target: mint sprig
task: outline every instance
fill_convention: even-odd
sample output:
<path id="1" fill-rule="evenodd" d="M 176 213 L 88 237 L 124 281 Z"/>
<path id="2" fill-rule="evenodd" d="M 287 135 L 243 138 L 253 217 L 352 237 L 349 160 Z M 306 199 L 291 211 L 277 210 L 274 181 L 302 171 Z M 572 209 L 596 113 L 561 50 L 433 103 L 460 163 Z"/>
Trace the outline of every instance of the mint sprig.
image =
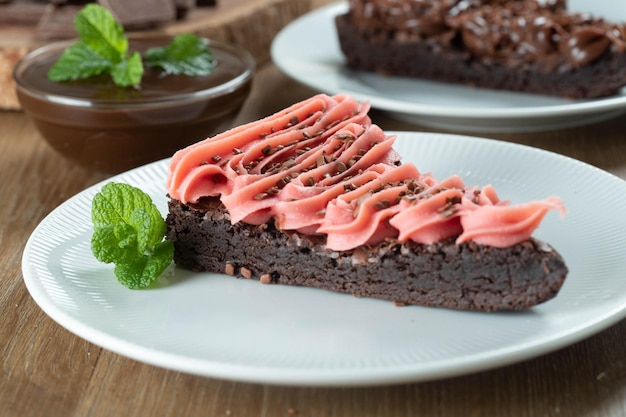
<path id="1" fill-rule="evenodd" d="M 166 224 L 161 214 L 148 195 L 141 190 L 128 184 L 109 182 L 92 199 L 92 219 L 94 230 L 91 241 L 92 254 L 101 262 L 115 264 L 114 272 L 119 282 L 132 289 L 146 288 L 153 284 L 173 260 L 173 242 L 163 239 L 166 232 Z"/>
<path id="2" fill-rule="evenodd" d="M 128 41 L 124 33 L 123 27 L 117 23 L 111 13 L 106 9 L 95 4 L 89 4 L 77 14 L 74 21 L 74 26 L 80 37 L 80 40 L 92 49 L 99 55 L 108 60 L 114 63 L 118 63 L 124 59 L 128 50 Z"/>
<path id="3" fill-rule="evenodd" d="M 215 67 L 216 63 L 212 53 L 205 41 L 192 34 L 182 34 L 176 36 L 168 46 L 150 48 L 145 52 L 146 61 L 149 66 L 162 68 L 166 72 L 172 74 L 182 74 L 190 76 L 201 76 L 208 75 Z"/>
<path id="4" fill-rule="evenodd" d="M 129 43 L 123 28 L 106 8 L 93 3 L 85 6 L 76 16 L 74 25 L 80 39 L 66 49 L 48 73 L 48 79 L 58 82 L 83 79 L 102 74 L 110 74 L 115 84 L 120 87 L 139 86 L 144 73 L 143 58 L 137 51 L 129 55 Z M 169 46 L 156 48 L 147 51 L 147 65 L 162 68 L 168 73 L 194 76 L 201 75 L 208 75 L 217 64 L 207 44 L 200 38 L 192 34 L 176 35 Z"/>
<path id="5" fill-rule="evenodd" d="M 101 74 L 110 70 L 111 66 L 111 62 L 107 59 L 100 56 L 85 43 L 80 41 L 71 45 L 65 50 L 60 58 L 48 72 L 48 78 L 53 81 L 64 81 L 90 77 Z"/>

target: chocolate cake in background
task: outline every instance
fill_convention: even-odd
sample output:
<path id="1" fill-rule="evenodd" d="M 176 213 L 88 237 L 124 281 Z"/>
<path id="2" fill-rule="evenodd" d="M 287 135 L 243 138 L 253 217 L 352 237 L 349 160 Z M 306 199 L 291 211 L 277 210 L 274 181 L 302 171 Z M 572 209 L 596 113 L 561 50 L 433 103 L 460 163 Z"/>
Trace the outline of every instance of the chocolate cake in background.
<path id="1" fill-rule="evenodd" d="M 341 49 L 350 68 L 388 75 L 424 78 L 479 87 L 517 91 L 572 98 L 592 98 L 616 94 L 626 83 L 626 25 L 568 11 L 564 0 L 424 0 L 419 2 L 410 0 L 350 0 L 348 13 L 335 17 Z"/>

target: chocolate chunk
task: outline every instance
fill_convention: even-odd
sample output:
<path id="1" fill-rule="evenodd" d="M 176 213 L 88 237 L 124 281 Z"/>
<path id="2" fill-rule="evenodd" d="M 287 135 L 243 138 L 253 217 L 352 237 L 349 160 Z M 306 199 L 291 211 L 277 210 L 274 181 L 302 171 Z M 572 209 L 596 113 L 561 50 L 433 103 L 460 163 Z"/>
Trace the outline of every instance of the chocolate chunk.
<path id="1" fill-rule="evenodd" d="M 195 8 L 196 4 L 195 0 L 173 0 L 174 5 L 176 10 L 176 18 L 178 19 L 182 19 L 186 16 L 188 12 L 194 8 Z"/>
<path id="2" fill-rule="evenodd" d="M 75 38 L 77 35 L 74 25 L 74 19 L 77 13 L 81 10 L 83 6 L 71 5 L 65 5 L 61 7 L 49 7 L 40 20 L 36 27 L 36 37 L 43 40 L 62 39 L 66 39 Z"/>
<path id="3" fill-rule="evenodd" d="M 47 7 L 53 7 L 48 4 L 32 0 L 14 0 L 4 6 L 3 4 L 0 14 L 0 24 L 32 25 L 35 25 L 43 15 Z"/>
<path id="4" fill-rule="evenodd" d="M 140 29 L 158 25 L 169 22 L 174 21 L 176 17 L 176 10 L 172 0 L 143 0 L 139 1 L 119 0 L 98 0 L 98 3 L 110 10 L 113 15 L 120 24 L 128 29 Z"/>

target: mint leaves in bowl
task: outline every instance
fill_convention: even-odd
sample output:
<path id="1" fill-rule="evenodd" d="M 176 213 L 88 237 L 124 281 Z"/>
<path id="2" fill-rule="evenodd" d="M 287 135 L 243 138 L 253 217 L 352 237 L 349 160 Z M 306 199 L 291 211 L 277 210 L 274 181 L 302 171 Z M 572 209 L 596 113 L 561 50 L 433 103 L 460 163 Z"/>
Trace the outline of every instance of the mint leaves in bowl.
<path id="1" fill-rule="evenodd" d="M 31 117 L 44 139 L 56 150 L 71 160 L 91 170 L 113 174 L 172 155 L 176 150 L 228 128 L 249 94 L 255 66 L 252 56 L 241 48 L 187 34 L 170 37 L 145 37 L 127 38 L 123 30 L 102 7 L 90 3 L 76 16 L 75 24 L 79 38 L 75 41 L 54 43 L 31 52 L 16 65 L 14 72 L 18 98 L 23 110 Z"/>

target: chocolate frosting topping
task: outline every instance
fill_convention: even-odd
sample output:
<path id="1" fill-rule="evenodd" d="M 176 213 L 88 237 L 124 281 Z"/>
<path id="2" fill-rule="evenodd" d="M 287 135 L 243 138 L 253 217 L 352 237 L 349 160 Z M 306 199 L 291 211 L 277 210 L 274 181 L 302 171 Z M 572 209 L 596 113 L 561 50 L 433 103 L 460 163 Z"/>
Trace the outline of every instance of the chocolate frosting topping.
<path id="1" fill-rule="evenodd" d="M 548 70 L 576 68 L 593 62 L 609 50 L 621 53 L 626 52 L 626 25 L 616 24 L 585 14 L 566 11 L 566 0 L 350 0 L 350 16 L 354 24 L 371 38 L 392 39 L 399 42 L 420 41 L 428 43 L 435 51 L 443 46 L 461 46 L 468 51 L 468 57 L 488 61 L 498 60 L 508 65 L 522 65 L 533 62 Z"/>

